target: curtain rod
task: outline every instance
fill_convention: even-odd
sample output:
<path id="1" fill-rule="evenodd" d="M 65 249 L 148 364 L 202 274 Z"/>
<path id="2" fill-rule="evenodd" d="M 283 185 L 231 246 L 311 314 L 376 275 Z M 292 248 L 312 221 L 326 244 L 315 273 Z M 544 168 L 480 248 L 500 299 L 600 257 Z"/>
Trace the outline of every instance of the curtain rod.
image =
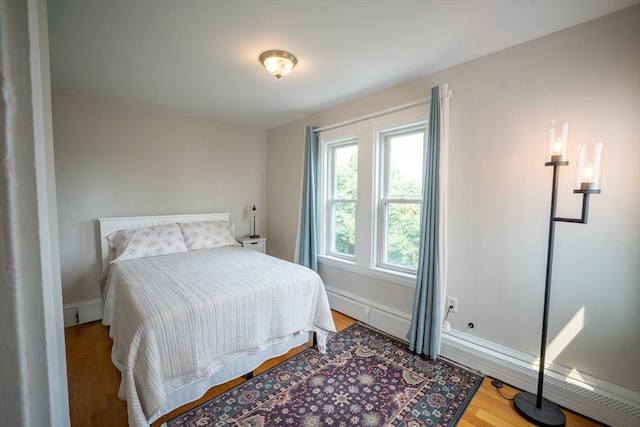
<path id="1" fill-rule="evenodd" d="M 316 129 L 312 132 L 318 133 L 357 123 L 364 120 L 367 120 L 396 112 L 410 108 L 428 103 L 431 99 L 430 95 L 429 97 L 423 98 L 404 104 L 384 110 L 371 114 L 365 115 L 339 123 Z"/>

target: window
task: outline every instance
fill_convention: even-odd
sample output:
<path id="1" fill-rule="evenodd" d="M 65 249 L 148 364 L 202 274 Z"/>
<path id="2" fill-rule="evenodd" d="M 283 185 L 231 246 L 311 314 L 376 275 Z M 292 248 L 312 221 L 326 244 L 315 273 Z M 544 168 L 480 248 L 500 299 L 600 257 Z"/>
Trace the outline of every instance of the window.
<path id="1" fill-rule="evenodd" d="M 414 272 L 417 268 L 419 253 L 420 229 L 420 215 L 422 202 L 423 156 L 427 130 L 423 127 L 408 129 L 380 134 L 380 174 L 379 223 L 380 227 L 378 247 L 378 264 L 383 267 Z"/>
<path id="2" fill-rule="evenodd" d="M 334 255 L 351 257 L 355 256 L 355 239 L 358 165 L 358 148 L 356 140 L 351 139 L 349 141 L 331 144 L 328 149 L 329 159 L 328 165 L 329 179 L 327 206 L 328 206 L 327 225 L 329 241 L 327 246 L 328 252 Z"/>
<path id="3" fill-rule="evenodd" d="M 320 132 L 319 170 L 321 230 L 319 257 L 320 262 L 413 287 L 419 257 L 420 215 L 422 207 L 423 155 L 427 142 L 427 129 L 428 103 L 418 103 L 413 106 L 396 110 L 385 114 L 329 128 Z"/>

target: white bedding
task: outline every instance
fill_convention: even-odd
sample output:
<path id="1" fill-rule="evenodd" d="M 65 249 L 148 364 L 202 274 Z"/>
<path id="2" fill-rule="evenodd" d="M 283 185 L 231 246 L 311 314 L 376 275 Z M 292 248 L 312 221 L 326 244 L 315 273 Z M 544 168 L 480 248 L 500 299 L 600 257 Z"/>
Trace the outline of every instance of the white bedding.
<path id="1" fill-rule="evenodd" d="M 111 326 L 110 335 L 113 340 L 112 360 L 122 373 L 119 397 L 127 400 L 130 425 L 148 425 L 169 395 L 192 383 L 200 381 L 241 357 L 252 354 L 306 331 L 316 332 L 319 349 L 324 351 L 329 334 L 335 330 L 324 286 L 319 276 L 310 269 L 240 247 L 226 247 L 124 261 L 111 264 L 103 289 L 105 309 L 103 323 Z"/>

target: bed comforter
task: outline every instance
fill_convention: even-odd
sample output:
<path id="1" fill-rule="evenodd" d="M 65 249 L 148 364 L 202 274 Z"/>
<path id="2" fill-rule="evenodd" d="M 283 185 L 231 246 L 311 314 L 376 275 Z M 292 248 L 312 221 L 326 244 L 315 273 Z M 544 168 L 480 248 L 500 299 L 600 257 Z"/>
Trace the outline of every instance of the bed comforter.
<path id="1" fill-rule="evenodd" d="M 286 339 L 291 335 L 312 331 L 316 332 L 319 350 L 324 351 L 328 337 L 335 329 L 323 283 L 318 275 L 310 269 L 240 247 L 230 246 L 220 248 L 131 260 L 111 264 L 103 283 L 104 314 L 103 323 L 110 326 L 110 335 L 113 340 L 112 359 L 122 374 L 119 396 L 128 402 L 129 421 L 130 425 L 148 425 L 149 417 L 161 406 L 167 395 L 191 383 L 200 381 L 236 359 Z"/>

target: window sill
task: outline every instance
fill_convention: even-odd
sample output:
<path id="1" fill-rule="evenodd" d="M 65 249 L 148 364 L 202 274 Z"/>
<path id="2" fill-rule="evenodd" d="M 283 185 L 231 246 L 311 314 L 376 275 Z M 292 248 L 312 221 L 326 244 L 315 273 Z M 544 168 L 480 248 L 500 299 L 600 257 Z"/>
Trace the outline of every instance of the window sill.
<path id="1" fill-rule="evenodd" d="M 385 269 L 372 267 L 366 267 L 355 264 L 353 261 L 349 261 L 324 255 L 326 256 L 318 256 L 318 263 L 324 265 L 367 276 L 380 280 L 408 287 L 415 288 L 416 276 L 411 274 L 403 273 Z"/>

